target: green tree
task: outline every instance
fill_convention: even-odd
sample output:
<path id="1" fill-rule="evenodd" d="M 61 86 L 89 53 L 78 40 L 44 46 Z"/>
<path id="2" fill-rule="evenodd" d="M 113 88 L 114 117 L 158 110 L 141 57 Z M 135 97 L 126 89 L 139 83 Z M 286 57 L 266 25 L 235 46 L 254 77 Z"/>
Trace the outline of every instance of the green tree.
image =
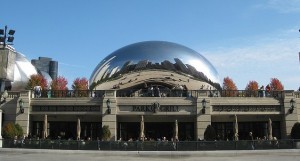
<path id="1" fill-rule="evenodd" d="M 210 125 L 208 125 L 204 133 L 204 140 L 209 141 L 215 141 L 216 139 L 216 133 L 214 128 Z"/>
<path id="2" fill-rule="evenodd" d="M 109 126 L 108 125 L 104 125 L 102 128 L 102 138 L 104 141 L 108 141 L 109 140 L 111 136 L 111 131 L 110 133 Z"/>
<path id="3" fill-rule="evenodd" d="M 3 127 L 2 132 L 3 137 L 8 139 L 12 139 L 16 136 L 21 137 L 23 135 L 23 131 L 22 127 L 18 124 L 15 124 L 11 122 L 8 123 Z"/>
<path id="4" fill-rule="evenodd" d="M 17 123 L 18 124 L 15 124 L 16 131 L 16 135 L 19 136 L 23 136 L 23 130 L 21 126 Z"/>
<path id="5" fill-rule="evenodd" d="M 296 122 L 293 126 L 291 130 L 291 138 L 294 139 L 300 139 L 300 123 L 298 122 Z"/>

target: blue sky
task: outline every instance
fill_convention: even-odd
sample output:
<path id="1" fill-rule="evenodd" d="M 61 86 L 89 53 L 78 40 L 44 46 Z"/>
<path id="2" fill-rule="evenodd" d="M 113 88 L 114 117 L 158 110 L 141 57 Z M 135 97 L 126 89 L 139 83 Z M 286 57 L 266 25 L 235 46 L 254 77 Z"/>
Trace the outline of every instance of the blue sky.
<path id="1" fill-rule="evenodd" d="M 122 47 L 136 42 L 152 40 L 170 41 L 184 45 L 202 54 L 216 67 L 222 83 L 224 77 L 228 76 L 233 79 L 239 89 L 243 90 L 249 81 L 256 80 L 261 86 L 269 83 L 271 78 L 278 78 L 287 90 L 297 90 L 300 85 L 300 67 L 298 53 L 300 49 L 300 0 L 248 0 L 133 0 L 25 0 L 1 0 L 0 29 L 8 24 L 8 29 L 16 29 L 14 45 L 15 49 L 24 54 L 29 60 L 41 57 L 50 57 L 59 62 L 59 75 L 66 77 L 70 86 L 75 78 L 80 77 L 89 78 L 92 72 L 97 65 L 105 56 Z"/>

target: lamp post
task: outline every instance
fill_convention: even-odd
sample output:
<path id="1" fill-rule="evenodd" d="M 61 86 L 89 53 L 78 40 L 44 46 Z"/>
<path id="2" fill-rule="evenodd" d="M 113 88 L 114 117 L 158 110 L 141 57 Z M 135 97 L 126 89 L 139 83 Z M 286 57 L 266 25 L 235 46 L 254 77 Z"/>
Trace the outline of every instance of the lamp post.
<path id="1" fill-rule="evenodd" d="M 9 30 L 7 34 L 7 27 L 8 29 L 7 24 L 4 29 L 0 29 L 0 43 L 4 45 L 1 47 L 5 48 L 7 43 L 10 43 L 7 45 L 14 45 L 12 44 L 14 40 L 14 36 L 15 30 Z"/>
<path id="2" fill-rule="evenodd" d="M 106 103 L 107 107 L 107 113 L 110 114 L 111 114 L 111 108 L 110 107 L 111 103 L 110 99 L 107 99 Z"/>
<path id="3" fill-rule="evenodd" d="M 6 26 L 5 25 L 4 29 L 0 28 L 0 50 L 1 58 L 2 56 L 0 67 L 1 65 L 0 74 L 0 91 L 3 92 L 5 88 L 5 83 L 8 81 L 12 81 L 13 79 L 14 73 L 13 75 L 14 67 L 15 53 L 10 51 L 14 50 L 14 49 L 6 45 L 13 45 L 15 30 L 10 30 L 7 32 L 8 27 Z"/>
<path id="4" fill-rule="evenodd" d="M 203 115 L 204 113 L 205 115 L 206 109 L 206 104 L 207 102 L 204 98 L 202 101 L 202 111 L 201 109 Z"/>
<path id="5" fill-rule="evenodd" d="M 292 113 L 293 113 L 295 105 L 295 103 L 294 99 L 291 99 L 290 102 L 290 107 L 289 112 Z"/>
<path id="6" fill-rule="evenodd" d="M 24 113 L 24 106 L 23 108 L 24 103 L 22 99 L 20 99 L 19 102 L 20 113 Z"/>

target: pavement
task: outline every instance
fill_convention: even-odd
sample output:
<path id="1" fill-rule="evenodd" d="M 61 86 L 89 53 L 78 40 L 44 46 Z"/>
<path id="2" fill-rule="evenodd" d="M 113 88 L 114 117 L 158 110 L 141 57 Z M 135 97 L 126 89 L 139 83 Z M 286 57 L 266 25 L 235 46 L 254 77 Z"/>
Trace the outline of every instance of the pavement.
<path id="1" fill-rule="evenodd" d="M 272 161 L 300 161 L 300 149 L 267 150 L 239 150 L 217 151 L 107 151 L 85 150 L 63 150 L 41 149 L 28 149 L 6 148 L 0 148 L 0 161 L 36 161 L 34 160 L 43 161 L 66 161 L 70 160 L 75 161 L 83 161 L 81 160 L 90 161 L 114 161 L 125 160 L 136 161 L 140 160 L 147 161 L 169 160 L 192 161 L 196 160 L 207 161 Z"/>

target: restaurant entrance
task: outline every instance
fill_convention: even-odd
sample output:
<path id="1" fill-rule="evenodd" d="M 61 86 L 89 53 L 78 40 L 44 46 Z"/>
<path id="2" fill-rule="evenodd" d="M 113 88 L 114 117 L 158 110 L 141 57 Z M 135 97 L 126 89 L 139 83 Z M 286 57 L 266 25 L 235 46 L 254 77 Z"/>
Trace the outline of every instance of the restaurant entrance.
<path id="1" fill-rule="evenodd" d="M 145 122 L 144 125 L 145 129 L 144 127 L 145 140 L 150 141 L 157 141 L 164 140 L 164 139 L 169 141 L 173 138 L 174 134 L 175 123 L 173 122 Z M 118 125 L 118 139 L 122 138 L 123 142 L 124 141 L 133 140 L 131 141 L 139 140 L 140 132 L 140 122 L 119 122 Z M 178 132 L 179 130 L 178 136 L 181 141 L 193 140 L 194 136 L 194 123 L 192 122 L 179 122 L 178 125 Z"/>
<path id="2" fill-rule="evenodd" d="M 48 124 L 48 138 L 51 139 L 73 140 L 76 140 L 77 134 L 76 135 L 77 126 L 77 122 L 73 122 L 53 121 L 49 121 Z M 86 140 L 89 138 L 93 140 L 97 140 L 101 135 L 101 123 L 93 122 L 81 122 L 81 138 L 82 140 Z M 33 121 L 30 135 L 33 139 L 37 139 L 42 138 L 43 126 L 44 121 Z"/>

